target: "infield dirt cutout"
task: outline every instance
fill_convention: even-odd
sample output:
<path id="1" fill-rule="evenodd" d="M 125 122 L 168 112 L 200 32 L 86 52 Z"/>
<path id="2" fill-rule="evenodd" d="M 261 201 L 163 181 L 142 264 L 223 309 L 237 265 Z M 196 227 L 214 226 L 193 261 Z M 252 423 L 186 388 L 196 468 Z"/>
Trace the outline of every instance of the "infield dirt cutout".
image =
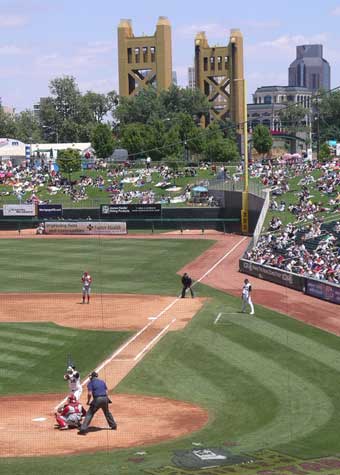
<path id="1" fill-rule="evenodd" d="M 92 422 L 93 425 L 86 437 L 79 437 L 76 430 L 60 431 L 54 429 L 54 407 L 60 403 L 68 392 L 65 384 L 65 394 L 27 395 L 0 398 L 2 413 L 0 428 L 0 456 L 5 457 L 67 454 L 116 448 L 124 448 L 160 442 L 182 436 L 198 430 L 208 422 L 208 413 L 199 407 L 186 402 L 140 395 L 111 395 L 112 402 L 110 408 L 118 424 L 118 431 L 108 430 L 105 419 L 99 411 Z M 84 329 L 117 330 L 132 330 L 136 332 L 113 358 L 109 358 L 99 373 L 106 381 L 109 388 L 113 389 L 140 360 L 143 355 L 152 348 L 167 331 L 179 330 L 185 326 L 203 305 L 204 299 L 179 299 L 172 297 L 155 295 L 115 294 L 93 295 L 90 305 L 80 303 L 80 294 L 21 294 L 10 293 L 1 295 L 0 322 L 53 322 L 62 326 Z M 83 392 L 82 403 L 86 398 Z M 38 418 L 46 420 L 32 421 Z"/>

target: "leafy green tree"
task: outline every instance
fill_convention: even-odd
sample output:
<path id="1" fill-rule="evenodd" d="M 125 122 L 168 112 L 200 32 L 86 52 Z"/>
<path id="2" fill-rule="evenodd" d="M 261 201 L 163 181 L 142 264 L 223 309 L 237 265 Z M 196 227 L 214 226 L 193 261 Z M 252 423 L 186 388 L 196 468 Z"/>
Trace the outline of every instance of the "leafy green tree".
<path id="1" fill-rule="evenodd" d="M 273 142 L 273 140 L 270 131 L 267 126 L 261 125 L 257 125 L 254 129 L 252 139 L 253 137 L 253 145 L 255 149 L 259 154 L 263 154 L 263 155 L 267 154 L 271 150 Z"/>
<path id="2" fill-rule="evenodd" d="M 100 123 L 104 118 L 110 109 L 110 104 L 108 99 L 106 95 L 97 93 L 91 91 L 87 91 L 85 95 L 82 96 L 81 101 L 84 105 L 84 109 L 88 112 L 90 121 Z"/>
<path id="3" fill-rule="evenodd" d="M 171 156 L 177 159 L 184 157 L 184 145 L 181 140 L 177 126 L 173 126 L 166 133 L 164 137 L 164 143 L 163 156 Z"/>
<path id="4" fill-rule="evenodd" d="M 39 120 L 41 131 L 42 136 L 45 142 L 59 142 L 59 133 L 58 129 L 62 121 L 59 119 L 54 100 L 51 96 L 46 98 L 43 98 L 40 102 L 39 116 Z"/>
<path id="5" fill-rule="evenodd" d="M 53 97 L 55 108 L 61 121 L 67 120 L 75 120 L 79 119 L 79 115 L 81 96 L 78 86 L 74 77 L 72 76 L 63 76 L 65 77 L 54 78 L 50 83 L 50 91 Z"/>
<path id="6" fill-rule="evenodd" d="M 74 143 L 79 142 L 79 133 L 80 131 L 79 124 L 75 121 L 71 119 L 65 119 L 60 125 L 58 130 L 59 138 L 59 142 L 70 143 Z"/>
<path id="7" fill-rule="evenodd" d="M 39 143 L 42 139 L 40 125 L 33 112 L 29 110 L 25 110 L 15 116 L 15 122 L 17 131 L 16 134 L 16 138 L 26 143 Z"/>
<path id="8" fill-rule="evenodd" d="M 113 137 L 112 130 L 110 126 L 106 124 L 99 124 L 93 129 L 92 141 L 92 145 L 96 152 L 96 155 L 101 158 L 106 158 L 112 155 L 115 145 Z"/>
<path id="9" fill-rule="evenodd" d="M 8 113 L 4 111 L 3 107 L 0 104 L 0 137 L 12 138 L 16 138 L 17 134 L 17 126 L 16 124 L 14 115 Z"/>
<path id="10" fill-rule="evenodd" d="M 59 151 L 58 154 L 57 163 L 60 169 L 61 173 L 70 175 L 72 172 L 81 171 L 81 159 L 79 151 L 74 149 L 68 148 L 69 149 Z"/>
<path id="11" fill-rule="evenodd" d="M 167 90 L 162 91 L 158 95 L 156 90 L 151 86 L 147 88 L 143 88 L 139 93 L 132 97 L 120 97 L 118 105 L 115 112 L 116 119 L 122 126 L 131 123 L 152 123 L 155 119 L 165 120 L 169 118 L 172 122 L 176 119 L 178 114 L 183 113 L 193 118 L 198 122 L 201 116 L 209 111 L 209 103 L 206 97 L 198 90 L 183 89 L 173 85 Z"/>
<path id="12" fill-rule="evenodd" d="M 309 110 L 300 105 L 291 105 L 279 111 L 279 115 L 282 126 L 289 134 L 295 135 L 299 132 L 304 132 L 307 130 L 306 119 L 310 113 Z"/>
<path id="13" fill-rule="evenodd" d="M 144 150 L 146 150 L 145 131 L 145 124 L 134 123 L 136 124 L 128 124 L 121 130 L 120 143 L 123 148 L 127 149 L 130 155 L 138 155 L 138 154 L 142 155 Z"/>
<path id="14" fill-rule="evenodd" d="M 196 127 L 189 132 L 187 136 L 187 141 L 188 147 L 191 153 L 194 154 L 202 154 L 204 151 L 205 137 L 204 130 L 198 127 Z"/>
<path id="15" fill-rule="evenodd" d="M 168 90 L 160 91 L 159 100 L 161 105 L 160 109 L 169 116 L 182 112 L 196 118 L 198 120 L 203 114 L 207 114 L 209 111 L 210 105 L 205 95 L 200 92 L 200 90 L 196 89 L 181 88 L 173 84 Z"/>
<path id="16" fill-rule="evenodd" d="M 236 142 L 231 139 L 225 139 L 222 131 L 217 123 L 212 123 L 205 131 L 205 137 L 204 154 L 206 159 L 213 162 L 218 161 L 222 162 L 238 160 L 240 158 Z"/>
<path id="17" fill-rule="evenodd" d="M 313 124 L 314 133 L 319 135 L 319 139 L 321 143 L 331 139 L 340 142 L 340 91 L 326 92 L 328 91 L 321 91 L 316 106 L 317 110 L 317 114 L 315 114 Z"/>
<path id="18" fill-rule="evenodd" d="M 323 160 L 330 158 L 331 154 L 330 148 L 327 143 L 323 143 L 320 148 L 319 155 L 318 159 Z"/>
<path id="19" fill-rule="evenodd" d="M 142 89 L 136 96 L 130 97 L 120 97 L 115 113 L 116 118 L 121 125 L 133 124 L 138 123 L 145 124 L 152 120 L 163 116 L 158 109 L 159 107 L 157 92 L 152 86 Z"/>

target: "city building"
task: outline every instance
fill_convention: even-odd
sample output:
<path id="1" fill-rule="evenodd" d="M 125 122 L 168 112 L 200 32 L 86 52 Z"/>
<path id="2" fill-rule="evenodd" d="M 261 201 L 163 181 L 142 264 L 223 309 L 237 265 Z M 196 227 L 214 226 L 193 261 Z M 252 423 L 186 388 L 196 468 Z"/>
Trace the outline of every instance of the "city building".
<path id="1" fill-rule="evenodd" d="M 39 120 L 40 118 L 40 112 L 42 104 L 48 100 L 50 98 L 45 97 L 41 97 L 37 103 L 33 104 L 33 112 L 36 119 Z"/>
<path id="2" fill-rule="evenodd" d="M 172 81 L 172 59 L 171 26 L 169 20 L 165 17 L 160 16 L 157 24 L 154 36 L 134 36 L 131 20 L 126 19 L 122 19 L 118 27 L 118 55 L 119 77 L 119 94 L 122 96 L 130 96 L 134 95 L 142 88 L 152 85 L 159 91 L 170 88 Z"/>
<path id="3" fill-rule="evenodd" d="M 0 106 L 1 106 L 3 111 L 7 114 L 14 115 L 15 113 L 15 108 L 11 106 L 3 105 L 2 103 L 2 99 L 0 96 Z"/>
<path id="4" fill-rule="evenodd" d="M 291 64 L 289 68 L 288 78 L 288 85 L 292 87 L 305 87 L 311 90 L 315 93 L 321 89 L 330 90 L 331 84 L 331 69 L 329 64 L 323 57 L 323 46 L 319 44 L 315 44 L 311 45 L 301 45 L 296 47 L 296 59 Z"/>
<path id="5" fill-rule="evenodd" d="M 177 73 L 174 69 L 172 72 L 172 83 L 173 85 L 177 85 L 178 84 L 177 79 Z"/>
<path id="6" fill-rule="evenodd" d="M 195 75 L 195 69 L 193 66 L 189 66 L 191 67 L 188 67 L 188 88 L 193 90 L 196 88 Z"/>
<path id="7" fill-rule="evenodd" d="M 257 89 L 253 95 L 253 103 L 247 105 L 248 113 L 248 128 L 253 129 L 256 125 L 260 124 L 268 126 L 272 131 L 281 131 L 282 127 L 279 112 L 288 105 L 299 104 L 307 109 L 311 109 L 312 105 L 312 98 L 313 94 L 311 90 L 303 87 L 279 86 L 264 86 Z"/>
<path id="8" fill-rule="evenodd" d="M 243 42 L 243 36 L 238 29 L 231 30 L 229 45 L 225 46 L 209 46 L 205 32 L 201 32 L 196 35 L 195 42 L 195 85 L 202 93 L 206 95 L 211 105 L 209 121 L 216 119 L 230 119 L 236 124 L 243 124 L 245 119 L 244 90 Z M 205 119 L 201 126 L 207 125 Z"/>

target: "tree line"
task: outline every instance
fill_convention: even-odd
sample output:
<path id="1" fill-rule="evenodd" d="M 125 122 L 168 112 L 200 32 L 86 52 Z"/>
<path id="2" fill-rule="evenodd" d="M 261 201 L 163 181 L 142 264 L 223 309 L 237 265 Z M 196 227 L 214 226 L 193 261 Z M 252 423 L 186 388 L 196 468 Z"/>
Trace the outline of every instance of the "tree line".
<path id="1" fill-rule="evenodd" d="M 16 138 L 26 143 L 62 143 L 91 142 L 99 157 L 109 157 L 115 148 L 125 148 L 131 158 L 143 158 L 150 156 L 153 160 L 189 158 L 193 155 L 198 155 L 208 160 L 220 161 L 235 160 L 239 158 L 235 128 L 230 122 L 213 123 L 206 130 L 200 127 L 201 117 L 209 114 L 209 101 L 200 91 L 181 88 L 174 85 L 159 94 L 151 87 L 141 90 L 135 97 L 119 97 L 115 91 L 104 94 L 88 91 L 82 94 L 73 76 L 52 79 L 49 85 L 50 95 L 40 100 L 38 114 L 29 109 L 16 114 L 8 114 L 0 106 L 0 136 Z"/>
<path id="2" fill-rule="evenodd" d="M 27 143 L 60 143 L 91 142 L 98 156 L 105 158 L 111 155 L 114 148 L 125 148 L 131 158 L 143 158 L 150 156 L 153 160 L 168 159 L 188 159 L 192 156 L 198 156 L 207 160 L 218 161 L 238 160 L 239 156 L 235 125 L 230 121 L 222 121 L 214 122 L 204 129 L 199 126 L 203 116 L 208 117 L 210 105 L 206 97 L 198 90 L 184 89 L 174 85 L 158 94 L 154 87 L 143 89 L 134 97 L 119 97 L 115 91 L 104 94 L 88 91 L 82 94 L 75 79 L 72 75 L 52 79 L 49 85 L 50 96 L 41 99 L 38 114 L 29 109 L 16 114 L 7 114 L 0 105 L 0 137 L 12 137 Z M 340 90 L 331 93 L 321 92 L 313 112 L 313 128 L 321 143 L 331 139 L 340 141 Z M 288 108 L 280 113 L 282 125 L 292 133 L 306 129 L 305 118 L 310 112 L 300 106 Z M 271 141 L 266 132 L 261 127 L 254 142 L 262 152 L 270 147 Z"/>

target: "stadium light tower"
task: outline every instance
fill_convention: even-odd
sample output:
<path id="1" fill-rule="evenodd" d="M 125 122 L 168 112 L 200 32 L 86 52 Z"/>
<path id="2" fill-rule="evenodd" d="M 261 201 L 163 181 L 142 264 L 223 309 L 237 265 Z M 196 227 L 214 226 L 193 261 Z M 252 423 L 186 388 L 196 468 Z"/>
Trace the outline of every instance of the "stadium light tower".
<path id="1" fill-rule="evenodd" d="M 246 81 L 244 78 L 243 83 L 244 105 L 243 137 L 244 143 L 244 188 L 242 194 L 242 202 L 241 221 L 241 225 L 242 233 L 248 234 L 249 230 L 249 205 L 248 182 L 249 179 L 248 174 L 248 130 L 247 111 L 246 88 Z"/>

